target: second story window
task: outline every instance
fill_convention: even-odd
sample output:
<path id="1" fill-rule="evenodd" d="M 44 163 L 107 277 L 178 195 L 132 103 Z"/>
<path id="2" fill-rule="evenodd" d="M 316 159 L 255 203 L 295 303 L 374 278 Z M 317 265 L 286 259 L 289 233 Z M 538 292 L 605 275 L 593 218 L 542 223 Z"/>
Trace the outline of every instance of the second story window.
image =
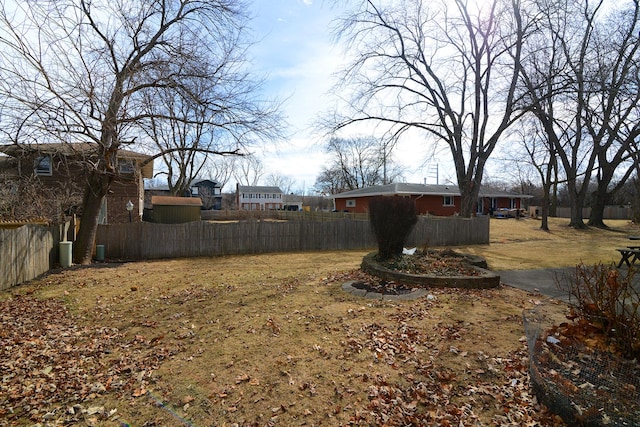
<path id="1" fill-rule="evenodd" d="M 34 171 L 36 175 L 47 176 L 52 176 L 52 160 L 50 155 L 44 155 L 36 158 L 35 164 Z"/>
<path id="2" fill-rule="evenodd" d="M 130 160 L 119 160 L 118 163 L 119 172 L 123 174 L 133 174 L 134 172 L 134 166 L 132 161 Z"/>

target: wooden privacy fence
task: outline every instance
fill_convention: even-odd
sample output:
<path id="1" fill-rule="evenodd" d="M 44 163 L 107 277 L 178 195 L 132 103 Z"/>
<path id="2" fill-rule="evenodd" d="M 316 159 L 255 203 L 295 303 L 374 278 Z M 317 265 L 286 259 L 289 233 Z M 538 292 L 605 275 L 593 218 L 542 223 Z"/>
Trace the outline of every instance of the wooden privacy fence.
<path id="1" fill-rule="evenodd" d="M 631 219 L 634 213 L 630 207 L 606 206 L 603 212 L 603 217 L 606 221 L 606 219 Z M 567 207 L 558 207 L 556 210 L 556 216 L 560 218 L 571 218 L 571 209 Z M 582 208 L 582 218 L 589 218 L 591 213 L 591 208 Z"/>
<path id="2" fill-rule="evenodd" d="M 105 247 L 105 258 L 135 260 L 161 258 L 173 258 L 238 254 L 327 250 L 370 249 L 378 246 L 368 220 L 341 219 L 333 221 L 247 221 L 224 223 L 215 223 L 202 221 L 180 224 L 135 223 L 99 226 L 96 243 Z M 407 246 L 448 246 L 482 244 L 489 244 L 489 216 L 469 217 L 420 217 L 407 242 Z"/>
<path id="3" fill-rule="evenodd" d="M 59 228 L 55 226 L 49 226 L 28 224 L 15 228 L 0 228 L 0 291 L 30 280 L 46 272 L 50 269 L 57 258 L 57 247 L 59 240 Z"/>

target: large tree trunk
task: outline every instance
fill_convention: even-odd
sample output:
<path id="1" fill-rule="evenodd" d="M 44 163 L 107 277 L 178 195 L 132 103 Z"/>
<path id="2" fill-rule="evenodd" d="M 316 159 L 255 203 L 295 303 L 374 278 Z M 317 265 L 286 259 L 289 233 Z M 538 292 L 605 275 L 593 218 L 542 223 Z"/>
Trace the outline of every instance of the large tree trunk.
<path id="1" fill-rule="evenodd" d="M 468 181 L 466 184 L 459 187 L 461 196 L 460 217 L 470 218 L 475 214 L 475 210 L 478 199 L 480 186 L 475 183 L 475 181 Z"/>
<path id="2" fill-rule="evenodd" d="M 107 176 L 95 171 L 90 173 L 84 195 L 83 208 L 79 230 L 73 250 L 73 256 L 75 264 L 90 264 L 92 259 L 93 250 L 95 242 L 99 217 L 103 201 L 109 189 L 111 181 Z"/>
<path id="3" fill-rule="evenodd" d="M 603 223 L 604 211 L 605 207 L 608 200 L 608 194 L 606 190 L 602 191 L 600 185 L 593 195 L 593 199 L 591 205 L 591 211 L 589 220 L 587 225 L 602 228 L 609 228 Z"/>
<path id="4" fill-rule="evenodd" d="M 634 195 L 631 206 L 632 208 L 632 221 L 637 224 L 640 224 L 640 173 L 633 179 L 634 189 Z"/>
<path id="5" fill-rule="evenodd" d="M 571 181 L 568 183 L 568 187 L 570 206 L 570 221 L 569 226 L 578 229 L 583 229 L 588 228 L 584 222 L 582 212 L 584 204 L 584 194 L 576 191 L 575 181 Z"/>
<path id="6" fill-rule="evenodd" d="M 553 217 L 557 217 L 557 213 L 558 193 L 558 186 L 557 179 L 558 181 L 557 173 L 556 171 L 556 173 L 555 181 L 552 188 L 553 188 L 553 192 L 550 200 L 549 209 L 549 216 Z"/>
<path id="7" fill-rule="evenodd" d="M 544 231 L 549 231 L 548 223 L 548 219 L 550 210 L 551 200 L 550 190 L 551 190 L 550 186 L 547 182 L 543 187 L 543 192 L 544 192 L 541 209 L 541 224 L 540 229 Z"/>

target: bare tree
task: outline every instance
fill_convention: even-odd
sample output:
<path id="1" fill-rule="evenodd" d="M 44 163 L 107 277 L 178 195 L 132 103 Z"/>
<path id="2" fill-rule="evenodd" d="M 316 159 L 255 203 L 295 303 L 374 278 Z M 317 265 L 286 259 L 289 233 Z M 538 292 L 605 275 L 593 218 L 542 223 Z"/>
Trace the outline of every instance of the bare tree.
<path id="1" fill-rule="evenodd" d="M 281 174 L 276 172 L 268 174 L 265 179 L 265 185 L 272 186 L 280 188 L 284 194 L 291 194 L 293 191 L 295 180 L 293 177 L 286 175 Z"/>
<path id="2" fill-rule="evenodd" d="M 331 163 L 322 170 L 316 181 L 315 188 L 321 194 L 334 194 L 345 191 L 376 185 L 385 184 L 396 181 L 402 177 L 403 170 L 395 164 L 392 157 L 393 145 L 388 140 L 371 137 L 359 137 L 345 138 L 331 137 L 324 150 L 331 156 Z"/>
<path id="3" fill-rule="evenodd" d="M 612 12 L 598 28 L 599 30 L 594 40 L 594 50 L 597 55 L 590 55 L 588 59 L 592 73 L 588 87 L 588 101 L 586 105 L 586 131 L 593 143 L 597 157 L 596 190 L 592 195 L 590 216 L 588 226 L 605 227 L 603 220 L 605 206 L 616 192 L 620 189 L 636 169 L 632 157 L 633 151 L 640 133 L 640 51 L 640 2 L 634 1 L 626 8 Z"/>
<path id="4" fill-rule="evenodd" d="M 478 196 L 486 162 L 506 129 L 515 121 L 516 89 L 524 29 L 519 0 L 482 2 L 478 7 L 464 0 L 436 1 L 410 0 L 399 3 L 384 3 L 380 1 L 369 0 L 360 2 L 361 6 L 345 19 L 339 35 L 355 59 L 345 71 L 343 81 L 337 89 L 342 93 L 353 87 L 352 111 L 338 120 L 336 129 L 362 122 L 386 123 L 393 135 L 398 136 L 409 130 L 423 131 L 428 139 L 448 144 L 454 162 L 459 189 L 462 196 L 461 216 L 472 216 Z"/>
<path id="5" fill-rule="evenodd" d="M 217 64 L 217 41 L 238 39 L 244 28 L 247 6 L 240 0 L 184 0 L 180 1 L 124 0 L 105 1 L 91 0 L 42 0 L 35 2 L 1 2 L 0 15 L 0 95 L 8 100 L 2 106 L 2 129 L 15 141 L 22 143 L 33 141 L 90 142 L 97 144 L 98 160 L 89 165 L 83 203 L 83 216 L 74 252 L 74 261 L 80 263 L 90 263 L 101 205 L 117 173 L 117 151 L 143 134 L 141 127 L 149 117 L 144 101 L 166 91 L 180 94 L 183 98 L 198 100 L 200 104 L 218 107 L 215 99 L 202 99 L 210 93 L 194 93 L 192 82 L 216 79 L 209 64 Z"/>
<path id="6" fill-rule="evenodd" d="M 348 191 L 347 187 L 343 181 L 340 171 L 337 167 L 333 166 L 328 168 L 324 167 L 316 178 L 316 181 L 314 187 L 314 191 L 322 196 L 328 196 L 333 194 L 337 194 L 341 192 Z"/>
<path id="7" fill-rule="evenodd" d="M 234 164 L 236 157 L 232 156 L 217 156 L 205 162 L 204 171 L 204 176 L 209 179 L 219 184 L 222 189 L 226 187 L 233 175 Z"/>
<path id="8" fill-rule="evenodd" d="M 207 111 L 206 107 L 184 100 L 177 93 L 169 92 L 147 100 L 147 108 L 149 112 L 149 122 L 147 132 L 161 154 L 164 167 L 154 176 L 166 175 L 166 179 L 171 195 L 182 195 L 189 191 L 190 182 L 201 172 L 207 157 L 200 150 L 208 149 L 211 144 L 211 133 L 207 128 L 205 115 Z M 179 147 L 182 149 L 173 151 L 171 147 Z M 169 120 L 165 120 L 162 116 L 167 116 Z"/>
<path id="9" fill-rule="evenodd" d="M 619 168 L 628 163 L 629 151 L 640 131 L 637 106 L 640 94 L 638 90 L 638 54 L 639 6 L 637 1 L 631 2 L 631 8 L 605 18 L 605 1 L 601 0 L 594 3 L 551 0 L 537 0 L 535 4 L 540 17 L 537 31 L 530 34 L 523 61 L 522 80 L 526 86 L 529 98 L 527 107 L 541 122 L 553 150 L 557 155 L 565 172 L 571 212 L 570 226 L 584 228 L 582 210 L 595 174 L 598 184 L 594 197 L 591 225 L 603 226 L 602 215 L 605 202 L 613 190 L 609 187 Z M 632 171 L 630 167 L 622 172 L 624 182 Z"/>
<path id="10" fill-rule="evenodd" d="M 554 145 L 548 140 L 548 136 L 537 119 L 533 116 L 521 119 L 520 126 L 514 129 L 513 135 L 518 144 L 513 148 L 514 156 L 521 156 L 514 158 L 516 162 L 526 165 L 534 170 L 542 184 L 541 219 L 541 229 L 545 231 L 549 231 L 548 222 L 548 218 L 551 214 L 552 208 L 556 204 L 554 195 L 557 190 L 558 180 L 558 169 L 557 158 Z"/>
<path id="11" fill-rule="evenodd" d="M 261 90 L 262 81 L 254 81 L 245 68 L 245 48 L 237 38 L 228 37 L 217 41 L 217 63 L 200 64 L 199 74 L 208 76 L 206 80 L 190 78 L 191 72 L 184 79 L 184 85 L 189 91 L 176 92 L 171 89 L 157 90 L 153 97 L 146 98 L 145 105 L 149 118 L 145 129 L 152 142 L 150 149 L 155 152 L 160 152 L 165 168 L 161 173 L 166 175 L 169 188 L 172 194 L 182 194 L 188 191 L 190 183 L 199 175 L 214 155 L 240 154 L 241 149 L 246 149 L 250 139 L 270 140 L 280 135 L 282 126 L 273 126 L 278 115 L 275 110 L 264 109 L 262 104 L 255 101 L 255 94 Z"/>
<path id="12" fill-rule="evenodd" d="M 264 165 L 261 160 L 254 155 L 247 155 L 247 156 L 240 158 L 234 160 L 233 176 L 238 184 L 246 186 L 257 186 L 264 174 Z"/>

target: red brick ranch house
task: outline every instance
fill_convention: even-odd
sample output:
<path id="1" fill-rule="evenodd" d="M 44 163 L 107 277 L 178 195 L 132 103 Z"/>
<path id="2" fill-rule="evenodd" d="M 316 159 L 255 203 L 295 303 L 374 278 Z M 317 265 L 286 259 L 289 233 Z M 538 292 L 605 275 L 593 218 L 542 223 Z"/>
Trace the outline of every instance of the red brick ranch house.
<path id="1" fill-rule="evenodd" d="M 418 214 L 428 214 L 440 216 L 451 216 L 460 212 L 460 193 L 456 185 L 432 185 L 401 183 L 392 183 L 394 184 L 381 185 L 358 189 L 333 195 L 334 206 L 337 211 L 345 211 L 353 213 L 367 213 L 370 199 L 377 196 L 395 196 L 410 197 L 415 201 Z M 503 209 L 524 209 L 524 200 L 534 197 L 529 195 L 491 190 L 484 191 L 481 189 L 476 207 L 476 214 L 488 214 Z"/>

